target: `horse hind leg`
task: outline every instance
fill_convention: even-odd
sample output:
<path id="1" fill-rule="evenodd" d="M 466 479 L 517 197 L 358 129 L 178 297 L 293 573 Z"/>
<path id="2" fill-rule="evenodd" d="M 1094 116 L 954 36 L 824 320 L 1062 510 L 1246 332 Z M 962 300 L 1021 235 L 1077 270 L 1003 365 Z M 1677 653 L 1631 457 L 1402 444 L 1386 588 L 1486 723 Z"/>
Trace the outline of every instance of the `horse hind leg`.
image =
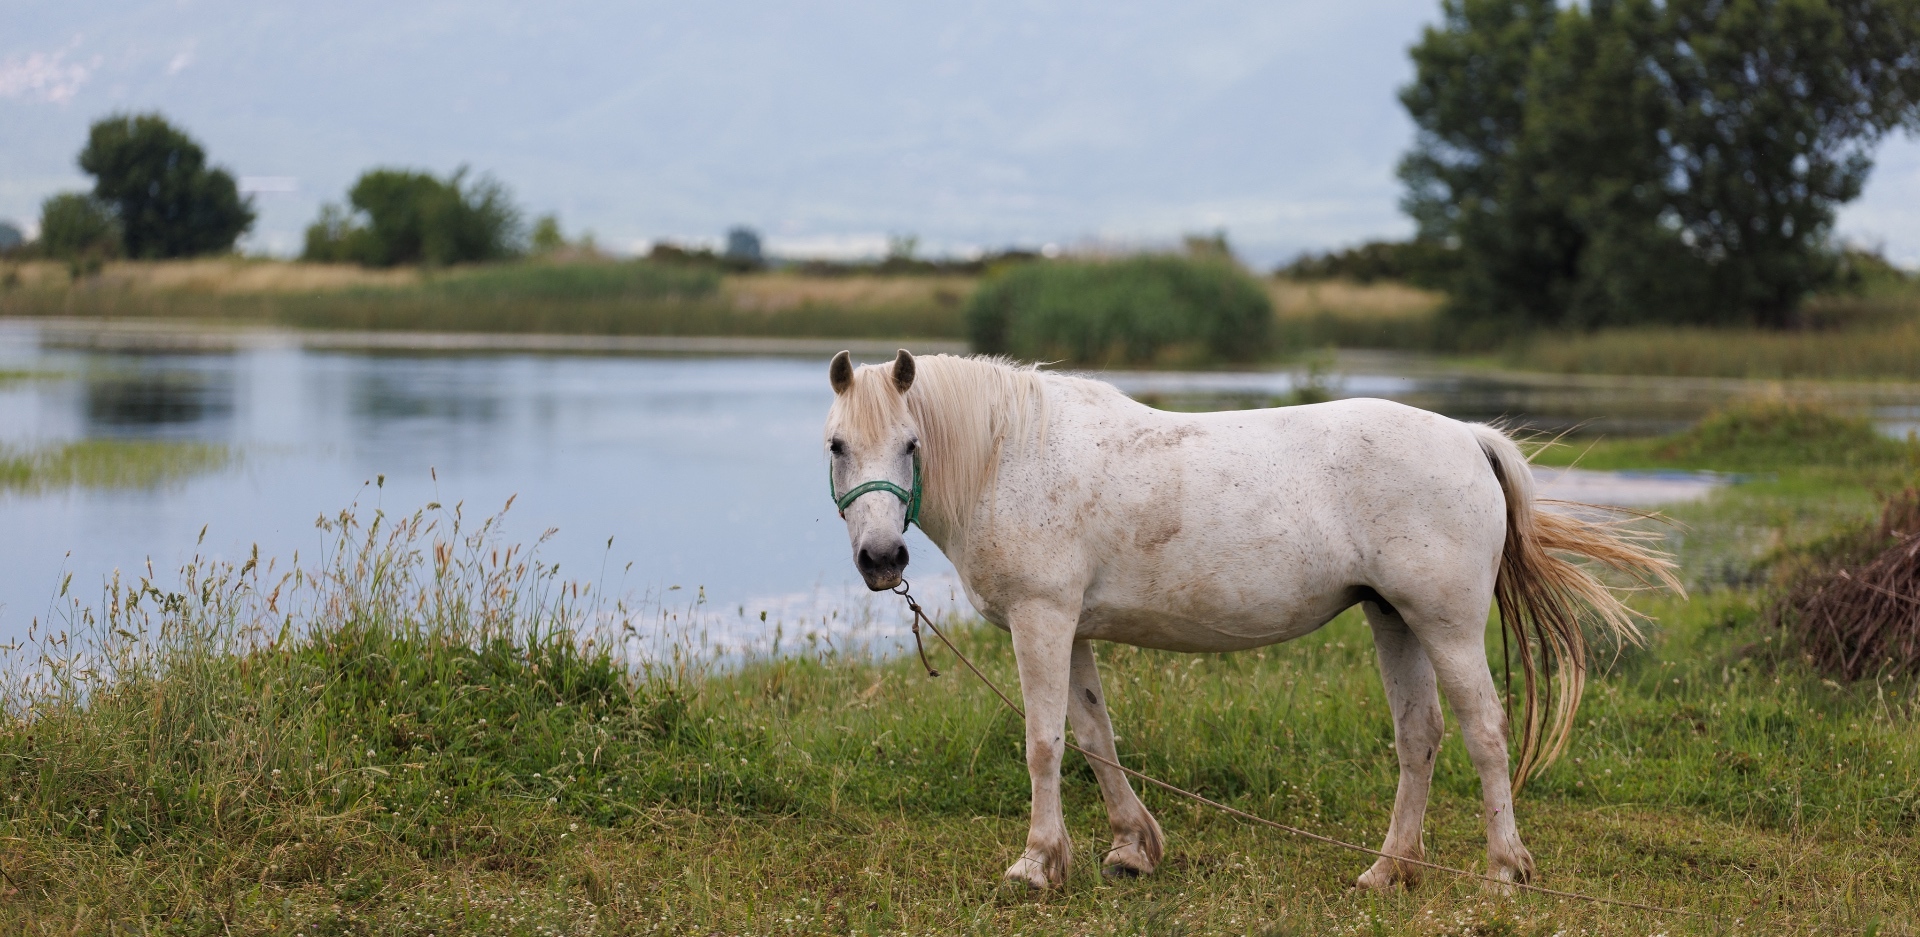
<path id="1" fill-rule="evenodd" d="M 1125 773 L 1112 766 L 1119 763 L 1111 724 L 1093 650 L 1089 641 L 1075 640 L 1071 655 L 1069 716 L 1078 744 L 1090 753 L 1089 761 L 1107 806 L 1114 841 L 1103 863 L 1105 873 L 1118 877 L 1132 877 L 1150 874 L 1163 856 L 1164 838 L 1160 827 L 1133 790 Z"/>
<path id="2" fill-rule="evenodd" d="M 1392 715 L 1400 773 L 1391 822 L 1380 851 L 1392 857 L 1424 859 L 1422 831 L 1436 756 L 1444 733 L 1444 721 L 1432 665 L 1424 648 L 1396 610 L 1384 601 L 1374 600 L 1362 604 L 1374 637 L 1383 684 Z M 1419 883 L 1422 867 L 1382 857 L 1357 879 L 1357 887 L 1385 891 L 1400 883 L 1410 888 Z"/>
<path id="3" fill-rule="evenodd" d="M 1477 596 L 1475 601 L 1457 603 L 1458 607 L 1445 615 L 1408 614 L 1408 623 L 1427 653 L 1439 685 L 1460 724 L 1465 744 L 1481 784 L 1488 845 L 1487 875 L 1504 882 L 1529 882 L 1534 876 L 1534 863 L 1517 830 L 1509 771 L 1507 719 L 1488 664 L 1484 635 L 1489 596 Z"/>

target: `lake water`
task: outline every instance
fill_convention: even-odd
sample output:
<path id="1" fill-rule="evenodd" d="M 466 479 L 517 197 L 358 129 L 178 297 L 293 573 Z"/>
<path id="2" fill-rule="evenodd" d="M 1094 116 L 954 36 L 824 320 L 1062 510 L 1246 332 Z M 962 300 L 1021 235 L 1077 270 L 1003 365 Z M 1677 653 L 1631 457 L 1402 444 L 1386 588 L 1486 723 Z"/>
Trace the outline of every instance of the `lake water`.
<path id="1" fill-rule="evenodd" d="M 706 597 L 706 608 L 758 633 L 757 611 L 793 626 L 870 604 L 849 560 L 846 535 L 827 496 L 819 427 L 831 399 L 823 356 L 644 357 L 514 353 L 438 354 L 312 350 L 293 343 L 240 344 L 215 352 L 134 353 L 70 347 L 40 323 L 0 322 L 0 369 L 32 369 L 52 376 L 0 385 L 0 442 L 16 450 L 96 437 L 206 441 L 230 446 L 239 458 L 228 468 L 146 489 L 0 493 L 0 641 L 16 637 L 49 608 L 63 575 L 83 590 L 118 571 L 145 576 L 149 563 L 163 589 L 191 557 L 240 559 L 258 545 L 262 556 L 314 555 L 323 543 L 314 519 L 349 506 L 408 513 L 430 502 L 464 503 L 468 516 L 491 513 L 516 498 L 506 518 L 507 537 L 529 543 L 550 527 L 559 531 L 541 552 L 565 577 L 602 582 L 606 591 L 668 606 Z M 1339 396 L 1387 396 L 1465 418 L 1512 417 L 1557 429 L 1582 421 L 1614 432 L 1649 432 L 1686 423 L 1717 398 L 1709 389 L 1630 393 L 1432 373 L 1413 361 L 1361 358 L 1328 379 Z M 1108 374 L 1129 393 L 1169 405 L 1232 407 L 1291 392 L 1299 373 Z M 939 606 L 955 603 L 950 567 L 916 529 L 908 536 L 919 593 Z M 1876 403 L 1895 424 L 1912 400 Z"/>

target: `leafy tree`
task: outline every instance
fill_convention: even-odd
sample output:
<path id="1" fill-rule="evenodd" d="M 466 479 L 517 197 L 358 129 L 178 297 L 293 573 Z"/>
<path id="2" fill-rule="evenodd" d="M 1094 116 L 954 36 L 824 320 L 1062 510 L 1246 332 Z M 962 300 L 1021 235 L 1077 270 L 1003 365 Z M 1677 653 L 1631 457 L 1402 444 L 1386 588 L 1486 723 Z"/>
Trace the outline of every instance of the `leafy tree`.
<path id="1" fill-rule="evenodd" d="M 120 224 L 122 244 L 128 256 L 139 258 L 181 257 L 230 251 L 239 236 L 249 229 L 255 218 L 250 199 L 240 197 L 233 176 L 223 168 L 209 167 L 201 145 L 157 114 L 133 115 L 121 114 L 94 123 L 78 161 L 81 168 L 95 177 L 94 197 L 112 206 Z"/>
<path id="2" fill-rule="evenodd" d="M 1801 298 L 1833 280 L 1836 268 L 1829 238 L 1836 208 L 1860 194 L 1877 140 L 1896 129 L 1920 127 L 1920 0 L 1599 0 L 1562 9 L 1551 0 L 1443 0 L 1443 19 L 1411 50 L 1417 75 L 1401 96 L 1421 133 L 1399 169 L 1422 239 L 1460 246 L 1462 264 L 1452 279 L 1452 311 L 1461 324 L 1490 332 L 1516 324 L 1585 327 L 1640 321 L 1792 325 Z"/>
<path id="3" fill-rule="evenodd" d="M 443 181 L 426 172 L 380 168 L 363 173 L 348 194 L 349 208 L 325 205 L 319 218 L 307 231 L 305 259 L 383 266 L 406 264 L 442 265 L 503 259 L 518 254 L 521 248 L 521 217 L 504 186 L 488 177 L 466 185 L 464 167 Z"/>
<path id="4" fill-rule="evenodd" d="M 103 259 L 119 253 L 120 233 L 118 222 L 110 207 L 86 193 L 73 192 L 57 194 L 46 199 L 42 205 L 39 250 L 47 256 L 72 262 Z"/>

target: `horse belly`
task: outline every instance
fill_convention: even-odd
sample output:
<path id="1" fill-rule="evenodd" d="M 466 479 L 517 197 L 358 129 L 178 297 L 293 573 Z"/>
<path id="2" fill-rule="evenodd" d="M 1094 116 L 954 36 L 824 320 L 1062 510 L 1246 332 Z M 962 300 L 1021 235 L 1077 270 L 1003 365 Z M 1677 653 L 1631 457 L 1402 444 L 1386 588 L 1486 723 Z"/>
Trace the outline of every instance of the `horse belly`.
<path id="1" fill-rule="evenodd" d="M 1251 649 L 1286 641 L 1315 631 L 1353 603 L 1351 587 L 1343 583 L 1338 589 L 1324 590 L 1258 588 L 1250 591 L 1221 585 L 1166 589 L 1137 594 L 1132 590 L 1092 590 L 1084 602 L 1077 634 L 1082 637 L 1179 652 L 1220 652 Z"/>

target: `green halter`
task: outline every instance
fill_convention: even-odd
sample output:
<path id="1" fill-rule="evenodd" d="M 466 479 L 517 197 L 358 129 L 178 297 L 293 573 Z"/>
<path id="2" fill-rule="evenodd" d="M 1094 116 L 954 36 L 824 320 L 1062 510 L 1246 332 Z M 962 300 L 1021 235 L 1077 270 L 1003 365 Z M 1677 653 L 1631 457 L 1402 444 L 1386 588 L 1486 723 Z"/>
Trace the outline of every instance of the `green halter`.
<path id="1" fill-rule="evenodd" d="M 831 460 L 829 464 L 829 494 L 834 500 L 843 519 L 846 510 L 858 497 L 877 491 L 887 492 L 899 498 L 906 507 L 906 515 L 902 531 L 917 522 L 923 491 L 920 453 L 917 448 L 912 454 L 913 468 L 912 488 L 910 492 L 889 481 L 881 480 L 867 481 L 856 486 L 843 495 L 835 495 Z"/>

